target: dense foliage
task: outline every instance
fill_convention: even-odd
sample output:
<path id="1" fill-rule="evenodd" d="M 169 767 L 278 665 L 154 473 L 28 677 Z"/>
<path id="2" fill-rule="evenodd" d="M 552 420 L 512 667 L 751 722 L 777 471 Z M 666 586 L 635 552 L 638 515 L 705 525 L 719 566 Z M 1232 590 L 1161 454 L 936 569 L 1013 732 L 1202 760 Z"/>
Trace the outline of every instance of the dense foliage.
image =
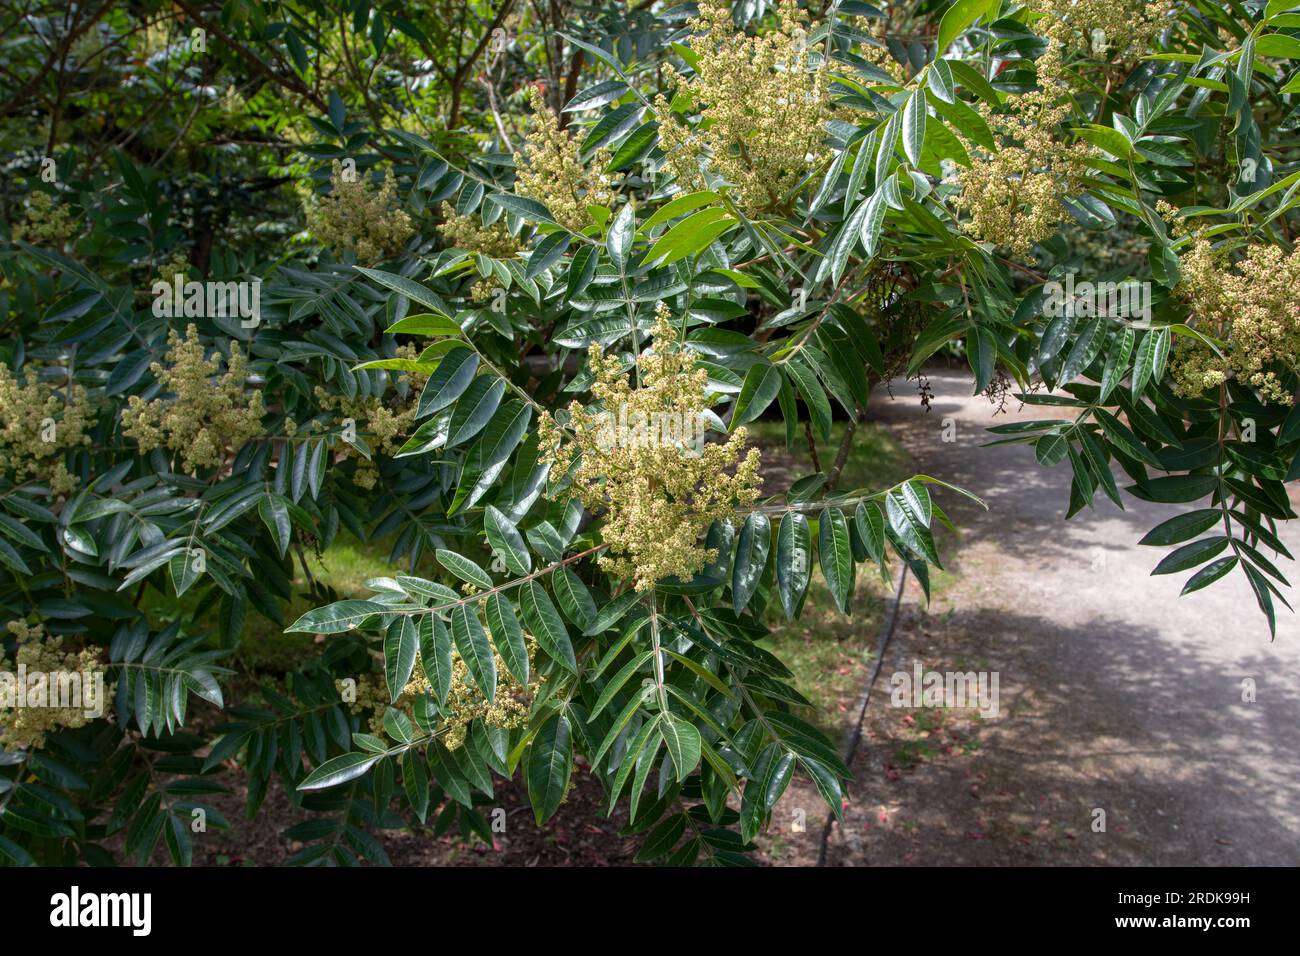
<path id="1" fill-rule="evenodd" d="M 489 841 L 494 779 L 521 775 L 540 824 L 556 813 L 577 773 L 591 774 L 643 838 L 642 860 L 742 863 L 794 773 L 806 775 L 838 814 L 850 776 L 830 741 L 795 713 L 805 702 L 785 665 L 757 643 L 775 617 L 798 618 L 814 573 L 846 614 L 863 561 L 887 577 L 903 561 L 927 588 L 948 484 L 924 475 L 888 488 L 841 488 L 842 467 L 873 386 L 913 376 L 941 348 L 963 356 L 991 399 L 1065 408 L 1070 415 L 991 429 L 1074 474 L 1068 516 L 1108 498 L 1195 504 L 1140 542 L 1172 547 L 1154 573 L 1189 573 L 1185 593 L 1235 573 L 1248 579 L 1271 632 L 1284 597 L 1276 525 L 1295 516 L 1284 483 L 1300 477 L 1300 260 L 1291 243 L 1300 184 L 1296 145 L 1300 9 L 1286 0 L 922 0 L 918 3 L 637 3 L 252 0 L 64 4 L 9 0 L 0 7 L 4 243 L 0 247 L 0 606 L 9 622 L 0 669 L 99 674 L 110 699 L 99 720 L 75 708 L 23 709 L 0 698 L 0 861 L 151 860 L 161 840 L 176 863 L 189 863 L 198 824 L 227 825 L 205 799 L 240 775 L 255 815 L 276 775 L 310 819 L 292 828 L 302 864 L 384 862 L 376 831 L 418 821 Z M 788 441 L 827 442 L 834 418 L 848 419 L 843 445 L 778 494 L 762 496 L 745 426 L 761 416 L 782 418 Z M 392 542 L 393 573 L 346 600 L 313 580 L 307 560 L 343 535 Z M 252 614 L 325 639 L 281 677 L 242 674 L 235 665 Z M 316 608 L 287 620 L 298 562 Z"/>

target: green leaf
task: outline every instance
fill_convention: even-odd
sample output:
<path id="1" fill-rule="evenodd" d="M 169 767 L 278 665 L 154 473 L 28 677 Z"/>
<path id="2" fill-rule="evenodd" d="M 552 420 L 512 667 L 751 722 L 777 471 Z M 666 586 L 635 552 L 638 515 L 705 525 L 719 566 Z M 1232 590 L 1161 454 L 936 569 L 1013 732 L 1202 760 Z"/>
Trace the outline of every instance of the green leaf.
<path id="1" fill-rule="evenodd" d="M 544 588 L 537 581 L 529 581 L 523 585 L 520 591 L 519 605 L 526 626 L 536 639 L 541 647 L 551 658 L 571 672 L 576 674 L 577 666 L 574 651 L 566 628 Z"/>
<path id="2" fill-rule="evenodd" d="M 939 26 L 936 49 L 939 54 L 946 52 L 956 39 L 980 17 L 1000 4 L 1000 0 L 958 0 L 944 13 Z"/>
<path id="3" fill-rule="evenodd" d="M 1120 160 L 1134 159 L 1140 162 L 1141 158 L 1135 153 L 1131 142 L 1122 132 L 1114 128 L 1095 124 L 1090 124 L 1083 127 L 1075 128 L 1073 131 L 1078 137 L 1110 154 Z"/>
<path id="4" fill-rule="evenodd" d="M 428 771 L 424 761 L 414 750 L 408 750 L 401 758 L 403 785 L 407 798 L 422 824 L 426 821 L 430 800 Z"/>
<path id="5" fill-rule="evenodd" d="M 1223 513 L 1218 509 L 1200 509 L 1187 513 L 1178 515 L 1158 525 L 1138 542 L 1142 545 L 1164 546 L 1191 539 L 1212 527 L 1223 519 Z"/>
<path id="6" fill-rule="evenodd" d="M 620 272 L 625 274 L 628 260 L 636 234 L 635 209 L 629 201 L 621 207 L 616 215 L 606 238 L 606 247 L 611 260 Z"/>
<path id="7" fill-rule="evenodd" d="M 1081 440 L 1081 445 L 1092 472 L 1098 480 L 1108 496 L 1118 507 L 1123 508 L 1123 503 L 1102 444 L 1088 429 L 1079 429 L 1078 433 Z"/>
<path id="8" fill-rule="evenodd" d="M 1174 573 L 1186 570 L 1201 564 L 1216 556 L 1226 548 L 1230 541 L 1227 536 L 1219 535 L 1197 541 L 1179 548 L 1167 555 L 1151 573 L 1153 575 Z"/>
<path id="9" fill-rule="evenodd" d="M 755 363 L 747 372 L 733 412 L 730 427 L 733 431 L 737 426 L 756 419 L 777 396 L 781 386 L 781 374 L 770 362 Z"/>
<path id="10" fill-rule="evenodd" d="M 50 550 L 37 533 L 33 531 L 24 524 L 5 514 L 0 513 L 0 531 L 20 543 L 48 554 Z M 95 553 L 93 550 L 86 553 Z"/>
<path id="11" fill-rule="evenodd" d="M 452 755 L 439 741 L 434 741 L 427 750 L 430 767 L 437 782 L 449 797 L 467 809 L 472 808 L 473 796 L 471 786 Z"/>
<path id="12" fill-rule="evenodd" d="M 527 686 L 530 674 L 528 653 L 524 634 L 510 602 L 500 593 L 493 593 L 486 599 L 485 614 L 495 647 L 508 671 L 521 686 Z"/>
<path id="13" fill-rule="evenodd" d="M 199 569 L 198 556 L 191 549 L 175 555 L 169 559 L 168 566 L 170 575 L 176 595 L 179 599 L 197 581 L 201 573 Z"/>
<path id="14" fill-rule="evenodd" d="M 1131 383 L 1131 394 L 1135 397 L 1141 395 L 1149 381 L 1159 382 L 1167 359 L 1170 345 L 1170 332 L 1166 329 L 1147 331 L 1137 349 Z"/>
<path id="15" fill-rule="evenodd" d="M 444 356 L 426 383 L 417 405 L 416 418 L 422 418 L 448 407 L 462 395 L 474 380 L 479 363 L 479 356 L 470 349 L 458 346 Z"/>
<path id="16" fill-rule="evenodd" d="M 566 289 L 566 298 L 572 300 L 578 297 L 587 287 L 594 277 L 598 263 L 599 255 L 598 247 L 584 246 L 575 253 L 569 267 Z"/>
<path id="17" fill-rule="evenodd" d="M 455 608 L 451 615 L 451 632 L 457 649 L 475 683 L 489 702 L 494 701 L 497 681 L 496 667 L 490 643 L 474 608 L 466 604 Z"/>
<path id="18" fill-rule="evenodd" d="M 422 668 L 433 690 L 436 701 L 440 705 L 446 701 L 452 684 L 453 661 L 452 654 L 452 637 L 446 625 L 433 612 L 421 616 L 418 627 L 420 642 L 420 656 Z"/>
<path id="19" fill-rule="evenodd" d="M 626 662 L 608 681 L 601 690 L 600 694 L 588 717 L 588 722 L 594 721 L 605 709 L 636 671 L 648 661 L 654 654 L 653 649 L 647 649 Z"/>
<path id="20" fill-rule="evenodd" d="M 454 408 L 448 428 L 447 448 L 452 448 L 468 440 L 480 432 L 496 412 L 506 389 L 506 381 L 494 376 L 483 376 L 474 380 Z"/>
<path id="21" fill-rule="evenodd" d="M 361 776 L 382 759 L 383 755 L 364 753 L 348 753 L 327 761 L 307 776 L 299 786 L 297 790 L 313 790 L 324 789 L 342 784 Z"/>
<path id="22" fill-rule="evenodd" d="M 1100 425 L 1108 441 L 1129 456 L 1156 467 L 1162 466 L 1158 458 L 1135 436 L 1131 430 L 1110 413 L 1100 408 L 1095 408 L 1092 413 Z"/>
<path id="23" fill-rule="evenodd" d="M 891 489 L 885 496 L 885 511 L 890 526 L 908 548 L 936 567 L 941 567 L 933 540 L 926 520 L 916 510 L 912 502 L 898 489 Z"/>
<path id="24" fill-rule="evenodd" d="M 975 394 L 983 392 L 991 381 L 994 374 L 998 352 L 997 338 L 990 330 L 981 326 L 977 326 L 967 335 L 966 344 L 968 362 L 975 376 Z"/>
<path id="25" fill-rule="evenodd" d="M 756 837 L 773 806 L 784 792 L 791 779 L 795 757 L 779 743 L 771 742 L 763 749 L 754 763 L 752 773 L 746 784 L 741 803 L 741 817 L 742 837 L 747 841 Z"/>
<path id="26" fill-rule="evenodd" d="M 286 633 L 297 632 L 327 634 L 344 632 L 356 628 L 364 619 L 385 612 L 389 609 L 384 605 L 369 601 L 359 600 L 346 600 L 311 610 L 304 614 L 292 625 L 286 629 Z"/>
<path id="27" fill-rule="evenodd" d="M 766 515 L 756 511 L 748 516 L 738 536 L 732 576 L 732 590 L 733 606 L 737 614 L 741 613 L 748 605 L 761 580 L 766 567 L 771 541 L 770 521 Z"/>
<path id="28" fill-rule="evenodd" d="M 525 775 L 530 801 L 534 810 L 536 823 L 540 826 L 558 810 L 567 788 L 573 765 L 573 753 L 569 720 L 564 713 L 556 713 L 547 719 L 538 729 L 531 742 L 525 768 Z"/>
<path id="29" fill-rule="evenodd" d="M 404 615 L 389 626 L 386 632 L 384 644 L 385 675 L 391 700 L 396 701 L 408 683 L 413 670 L 419 644 L 419 637 L 416 623 L 411 615 Z"/>
<path id="30" fill-rule="evenodd" d="M 904 108 L 903 127 L 903 139 L 904 151 L 914 167 L 920 166 L 925 136 L 927 113 L 926 97 L 922 90 L 918 89 L 912 92 Z"/>
<path id="31" fill-rule="evenodd" d="M 259 515 L 271 533 L 279 555 L 284 556 L 291 539 L 292 531 L 287 502 L 283 497 L 268 492 L 260 498 L 258 506 Z"/>
<path id="32" fill-rule="evenodd" d="M 951 68 L 945 59 L 936 59 L 930 66 L 927 76 L 927 83 L 930 90 L 943 102 L 951 104 L 955 99 L 955 83 Z"/>
<path id="33" fill-rule="evenodd" d="M 657 240 L 647 255 L 645 261 L 662 266 L 670 265 L 686 257 L 703 251 L 719 236 L 737 224 L 737 220 L 721 208 L 709 208 L 697 212 L 673 226 Z"/>
<path id="34" fill-rule="evenodd" d="M 530 221 L 556 224 L 556 221 L 545 206 L 534 200 L 508 193 L 494 193 L 488 195 L 487 200 Z"/>
<path id="35" fill-rule="evenodd" d="M 655 211 L 642 225 L 639 232 L 646 233 L 655 226 L 691 212 L 703 206 L 709 205 L 719 200 L 718 194 L 714 192 L 705 190 L 675 197 Z"/>
<path id="36" fill-rule="evenodd" d="M 414 738 L 414 732 L 411 719 L 404 712 L 388 706 L 383 717 L 385 732 L 394 740 L 400 743 L 410 743 Z"/>
<path id="37" fill-rule="evenodd" d="M 845 515 L 837 508 L 825 508 L 819 514 L 819 560 L 821 569 L 829 587 L 833 601 L 843 613 L 848 614 L 853 590 L 855 571 L 850 543 L 850 535 Z"/>
<path id="38" fill-rule="evenodd" d="M 394 457 L 399 458 L 427 454 L 445 445 L 452 412 L 451 408 L 445 408 L 429 421 L 421 425 L 401 447 Z"/>
<path id="39" fill-rule="evenodd" d="M 1256 597 L 1257 603 L 1261 611 L 1265 615 L 1269 625 L 1271 639 L 1276 637 L 1276 623 L 1275 610 L 1268 581 L 1262 574 L 1249 564 L 1243 563 L 1242 566 L 1245 571 L 1249 582 Z"/>
<path id="40" fill-rule="evenodd" d="M 824 440 L 829 440 L 833 416 L 832 410 L 823 388 L 818 382 L 814 371 L 798 356 L 791 356 L 783 368 L 794 382 L 807 407 L 818 435 Z"/>
<path id="41" fill-rule="evenodd" d="M 528 574 L 532 568 L 531 557 L 522 536 L 513 522 L 494 506 L 487 505 L 484 514 L 484 526 L 487 539 L 494 552 L 513 575 L 522 576 Z"/>
<path id="42" fill-rule="evenodd" d="M 1180 592 L 1180 596 L 1195 592 L 1218 580 L 1231 571 L 1237 564 L 1239 560 L 1237 556 L 1228 556 L 1214 561 L 1199 570 L 1189 579 Z"/>
<path id="43" fill-rule="evenodd" d="M 459 325 L 452 319 L 442 314 L 430 313 L 423 313 L 405 317 L 387 328 L 385 334 L 408 334 L 428 336 L 460 336 L 462 331 Z"/>
<path id="44" fill-rule="evenodd" d="M 621 766 L 612 789 L 613 801 L 620 794 L 629 774 L 635 770 L 629 807 L 630 816 L 635 819 L 637 806 L 645 783 L 651 770 L 655 765 L 659 750 L 663 743 L 662 734 L 655 733 L 662 718 L 658 716 L 645 725 L 649 732 L 643 727 L 643 735 L 639 733 Z"/>
<path id="45" fill-rule="evenodd" d="M 885 540 L 885 519 L 878 505 L 873 502 L 861 502 L 855 510 L 855 524 L 870 557 L 883 567 L 885 556 L 884 544 Z"/>
<path id="46" fill-rule="evenodd" d="M 886 198 L 886 190 L 882 188 L 875 191 L 863 206 L 864 214 L 860 229 L 860 237 L 867 260 L 874 257 L 888 206 Z"/>
<path id="47" fill-rule="evenodd" d="M 676 769 L 678 783 L 684 781 L 699 763 L 701 754 L 701 738 L 698 729 L 691 723 L 668 713 L 660 723 L 660 727 L 666 747 Z"/>
<path id="48" fill-rule="evenodd" d="M 33 867 L 37 865 L 35 859 L 24 849 L 16 843 L 0 835 L 0 861 L 10 866 Z"/>
<path id="49" fill-rule="evenodd" d="M 568 112 L 592 109 L 605 105 L 616 100 L 629 91 L 628 85 L 618 80 L 605 80 L 577 93 L 565 106 L 561 112 Z"/>
<path id="50" fill-rule="evenodd" d="M 1055 465 L 1064 459 L 1069 449 L 1069 442 L 1063 435 L 1054 433 L 1042 436 L 1035 443 L 1035 457 L 1040 464 L 1050 467 Z"/>
<path id="51" fill-rule="evenodd" d="M 878 188 L 871 197 L 858 206 L 843 224 L 828 250 L 821 268 L 823 272 L 828 269 L 833 283 L 838 283 L 843 274 L 849 258 L 860 239 L 868 219 L 879 206 L 879 200 L 883 195 L 883 188 Z M 889 123 L 893 125 L 893 118 Z"/>
<path id="52" fill-rule="evenodd" d="M 531 420 L 532 410 L 522 402 L 511 400 L 500 407 L 489 422 L 480 441 L 482 447 L 480 463 L 485 470 L 506 461 L 525 435 Z"/>
<path id="53" fill-rule="evenodd" d="M 584 631 L 584 636 L 593 636 L 604 632 L 612 627 L 624 617 L 639 600 L 639 595 L 634 591 L 629 590 L 613 600 L 600 609 L 594 621 Z"/>
<path id="54" fill-rule="evenodd" d="M 552 587 L 566 617 L 583 632 L 595 622 L 598 616 L 598 610 L 588 588 L 574 572 L 566 567 L 559 567 L 552 575 Z"/>
<path id="55" fill-rule="evenodd" d="M 494 587 L 494 583 L 489 575 L 476 563 L 454 552 L 443 549 L 436 549 L 435 554 L 436 560 L 445 568 L 462 580 L 482 589 L 490 589 Z"/>
<path id="56" fill-rule="evenodd" d="M 1216 475 L 1192 475 L 1164 476 L 1147 480 L 1128 489 L 1134 496 L 1145 500 L 1163 503 L 1183 503 L 1199 500 L 1217 488 L 1219 480 Z"/>
<path id="57" fill-rule="evenodd" d="M 551 234 L 540 241 L 530 256 L 525 273 L 525 278 L 532 279 L 544 272 L 562 258 L 570 243 L 572 238 L 569 234 L 561 232 Z"/>
<path id="58" fill-rule="evenodd" d="M 448 312 L 446 305 L 433 291 L 408 278 L 383 271 L 355 266 L 356 270 L 381 285 L 415 302 L 436 313 L 446 316 Z M 458 325 L 455 332 L 450 334 L 460 334 Z"/>
<path id="59" fill-rule="evenodd" d="M 1127 370 L 1129 360 L 1131 356 L 1135 338 L 1135 331 L 1127 325 L 1112 341 L 1104 364 L 1100 395 L 1098 399 L 1099 403 L 1105 403 L 1119 383 Z"/>
<path id="60" fill-rule="evenodd" d="M 1096 359 L 1104 342 L 1102 319 L 1093 319 L 1085 324 L 1079 332 L 1058 376 L 1058 381 L 1064 384 L 1072 381 L 1078 376 Z"/>

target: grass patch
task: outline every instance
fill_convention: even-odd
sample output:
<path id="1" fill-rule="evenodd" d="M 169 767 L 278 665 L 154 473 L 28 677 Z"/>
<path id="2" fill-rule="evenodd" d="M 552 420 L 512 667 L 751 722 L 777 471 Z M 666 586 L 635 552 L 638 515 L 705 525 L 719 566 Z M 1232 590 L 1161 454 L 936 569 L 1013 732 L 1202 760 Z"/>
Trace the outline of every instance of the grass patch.
<path id="1" fill-rule="evenodd" d="M 836 742 L 861 689 L 864 671 L 874 660 L 874 645 L 883 622 L 884 598 L 888 589 L 876 575 L 857 577 L 850 617 L 836 609 L 819 571 L 814 573 L 802 616 L 798 621 L 786 622 L 778 603 L 766 622 L 772 631 L 763 641 L 764 646 L 778 657 L 794 674 L 794 686 L 813 704 L 798 715 L 821 729 Z"/>
<path id="2" fill-rule="evenodd" d="M 402 570 L 388 561 L 393 538 L 365 543 L 349 533 L 341 533 L 322 555 L 307 554 L 307 562 L 312 576 L 318 584 L 331 588 L 338 594 L 339 599 L 368 597 L 370 593 L 364 582 L 377 577 L 390 577 Z M 237 657 L 241 664 L 253 670 L 285 671 L 293 669 L 302 658 L 316 652 L 313 634 L 285 634 L 278 625 L 250 609 Z M 308 582 L 299 563 L 295 562 L 296 573 L 292 583 L 294 597 L 285 611 L 286 626 L 318 604 L 308 596 Z"/>
<path id="3" fill-rule="evenodd" d="M 794 686 L 814 705 L 799 715 L 825 731 L 836 741 L 860 692 L 865 668 L 873 662 L 875 642 L 883 622 L 884 603 L 890 589 L 870 565 L 860 565 L 857 573 L 851 616 L 843 615 L 835 606 L 819 569 L 814 571 L 801 619 L 788 623 L 775 600 L 765 620 L 772 632 L 763 643 L 794 672 Z M 887 429 L 867 421 L 859 425 L 837 487 L 842 490 L 862 489 L 875 492 L 912 475 L 910 457 Z M 806 434 L 800 428 L 792 448 L 786 449 L 784 423 L 777 421 L 761 421 L 750 424 L 752 440 L 762 451 L 765 494 L 777 494 L 799 477 L 815 472 Z M 823 472 L 831 467 L 848 423 L 834 422 L 829 442 L 816 445 Z"/>
<path id="4" fill-rule="evenodd" d="M 307 554 L 308 567 L 316 582 L 337 592 L 339 599 L 368 596 L 365 581 L 378 577 L 390 576 L 400 570 L 389 561 L 393 537 L 366 543 L 347 532 L 340 532 L 333 544 L 321 555 Z M 248 604 L 239 646 L 230 665 L 241 671 L 261 673 L 282 673 L 292 670 L 303 660 L 321 652 L 312 634 L 285 633 L 281 627 Z M 155 622 L 190 619 L 198 608 L 198 591 L 192 591 L 178 600 L 170 590 L 164 593 L 149 588 L 140 604 Z M 320 603 L 310 598 L 308 580 L 295 556 L 291 600 L 284 610 L 284 627 Z M 204 614 L 197 624 L 215 634 L 220 630 L 216 612 Z"/>
<path id="5" fill-rule="evenodd" d="M 858 488 L 875 492 L 912 475 L 910 457 L 889 431 L 871 422 L 864 422 L 855 430 L 850 453 L 836 487 L 844 492 Z M 793 446 L 786 448 L 784 422 L 761 420 L 747 424 L 751 443 L 760 449 L 763 462 L 761 472 L 764 483 L 764 493 L 770 495 L 780 493 L 798 478 L 816 472 L 806 433 L 802 428 L 797 429 Z M 848 422 L 838 421 L 833 423 L 829 442 L 816 442 L 817 459 L 824 473 L 831 469 Z"/>

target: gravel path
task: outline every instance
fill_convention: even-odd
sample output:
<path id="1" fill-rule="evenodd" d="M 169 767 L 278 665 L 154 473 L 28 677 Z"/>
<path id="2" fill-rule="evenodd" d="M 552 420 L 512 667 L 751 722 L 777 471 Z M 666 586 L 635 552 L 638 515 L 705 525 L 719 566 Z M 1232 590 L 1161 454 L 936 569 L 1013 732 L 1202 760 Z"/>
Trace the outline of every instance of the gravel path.
<path id="1" fill-rule="evenodd" d="M 1272 642 L 1245 579 L 1237 575 L 1180 600 L 1185 574 L 1151 578 L 1149 571 L 1167 550 L 1135 546 L 1147 529 L 1181 509 L 1126 498 L 1121 512 L 1099 493 L 1095 508 L 1064 522 L 1070 478 L 1068 462 L 1047 470 L 1036 465 L 1030 445 L 985 447 L 987 425 L 1046 416 L 1042 408 L 1009 409 L 997 417 L 963 372 L 931 372 L 934 400 L 928 413 L 910 392 L 874 400 L 870 416 L 894 431 L 922 471 L 970 489 L 990 503 L 988 513 L 949 494 L 940 499 L 962 532 L 940 542 L 950 575 L 941 578 L 928 611 L 913 586 L 873 697 L 846 822 L 832 836 L 829 864 L 1080 863 L 1297 865 L 1300 854 L 1300 620 L 1281 607 L 1276 641 Z M 911 669 L 916 659 L 928 668 L 997 671 L 1000 676 L 1000 717 L 988 720 L 928 715 L 889 706 L 890 675 Z M 1293 553 L 1300 553 L 1300 527 L 1287 527 L 1281 535 Z M 1257 700 L 1242 701 L 1245 678 L 1255 680 Z M 1094 831 L 1097 808 L 1106 811 L 1106 832 Z M 1300 570 L 1283 560 L 1283 571 L 1296 581 Z"/>

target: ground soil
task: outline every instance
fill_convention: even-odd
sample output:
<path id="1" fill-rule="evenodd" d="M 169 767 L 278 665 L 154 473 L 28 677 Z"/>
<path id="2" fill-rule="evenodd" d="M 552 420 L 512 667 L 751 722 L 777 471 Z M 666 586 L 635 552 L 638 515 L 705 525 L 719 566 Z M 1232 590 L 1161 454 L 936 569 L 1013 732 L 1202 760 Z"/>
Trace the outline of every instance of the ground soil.
<path id="1" fill-rule="evenodd" d="M 928 607 L 912 580 L 866 716 L 865 735 L 852 767 L 856 780 L 843 823 L 830 831 L 828 865 L 1106 864 L 1167 865 L 1295 865 L 1300 859 L 1300 692 L 1300 625 L 1283 607 L 1273 642 L 1245 582 L 1231 578 L 1181 599 L 1182 576 L 1148 576 L 1164 550 L 1135 547 L 1146 530 L 1180 510 L 1127 498 L 1123 513 L 1105 501 L 1065 523 L 1069 467 L 1038 468 L 1028 446 L 981 447 L 988 424 L 1043 416 L 1043 408 L 995 410 L 983 397 L 972 397 L 968 373 L 932 369 L 933 402 L 928 412 L 912 400 L 874 402 L 871 416 L 894 430 L 921 470 L 957 483 L 989 501 L 987 513 L 953 496 L 941 499 L 962 533 L 941 541 L 947 568 Z M 890 707 L 890 676 L 920 661 L 926 669 L 1000 672 L 1000 714 L 984 720 L 971 711 Z M 783 799 L 765 846 L 770 862 L 789 865 L 814 864 L 821 841 L 821 812 L 812 786 L 796 781 Z M 1282 537 L 1295 554 L 1300 529 L 1286 528 Z M 1245 678 L 1255 681 L 1256 700 L 1243 701 Z M 810 822 L 800 832 L 795 826 L 805 808 Z"/>

